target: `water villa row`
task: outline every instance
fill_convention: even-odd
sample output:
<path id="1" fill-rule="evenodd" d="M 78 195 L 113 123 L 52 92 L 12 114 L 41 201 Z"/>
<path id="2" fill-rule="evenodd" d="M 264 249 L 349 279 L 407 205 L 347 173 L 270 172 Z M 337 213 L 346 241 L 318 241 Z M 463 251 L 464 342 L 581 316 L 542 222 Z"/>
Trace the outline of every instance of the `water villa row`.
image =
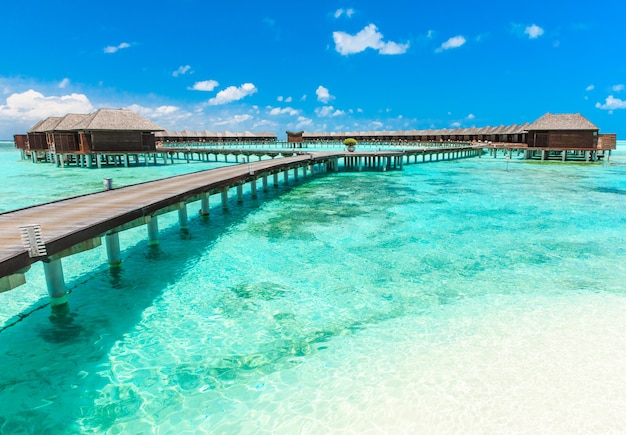
<path id="1" fill-rule="evenodd" d="M 110 155 L 114 161 L 124 155 L 126 160 L 134 153 L 159 153 L 163 147 L 188 147 L 198 145 L 205 147 L 233 146 L 268 147 L 278 144 L 292 148 L 306 148 L 328 144 L 336 144 L 348 138 L 354 138 L 360 143 L 384 147 L 442 146 L 457 143 L 470 143 L 489 149 L 511 149 L 523 152 L 524 158 L 539 158 L 543 160 L 556 157 L 566 161 L 570 157 L 594 161 L 609 155 L 616 147 L 616 134 L 600 134 L 599 128 L 580 114 L 554 114 L 548 113 L 531 123 L 495 127 L 424 130 L 349 132 L 287 132 L 287 143 L 279 142 L 275 133 L 192 132 L 187 130 L 178 132 L 165 130 L 147 119 L 129 110 L 119 109 L 101 109 L 91 114 L 68 114 L 63 117 L 49 117 L 35 124 L 27 133 L 14 136 L 15 146 L 22 151 L 24 157 L 31 157 L 35 161 L 41 157 L 59 162 L 58 156 L 68 156 L 71 160 L 82 164 L 84 155 Z M 90 159 L 86 164 L 99 162 L 103 159 Z M 153 161 L 158 156 L 149 156 Z"/>

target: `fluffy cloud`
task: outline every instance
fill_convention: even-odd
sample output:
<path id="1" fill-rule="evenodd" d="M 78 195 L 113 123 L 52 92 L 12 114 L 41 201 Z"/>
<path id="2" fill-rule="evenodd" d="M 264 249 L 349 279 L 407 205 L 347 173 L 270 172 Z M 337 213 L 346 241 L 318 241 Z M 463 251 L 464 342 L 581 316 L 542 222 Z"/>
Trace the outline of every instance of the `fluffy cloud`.
<path id="1" fill-rule="evenodd" d="M 588 91 L 590 91 L 594 90 L 595 87 L 592 83 L 591 85 L 587 86 L 585 90 Z"/>
<path id="2" fill-rule="evenodd" d="M 222 121 L 216 122 L 212 124 L 218 126 L 231 125 L 235 125 L 243 123 L 252 119 L 252 115 L 246 114 L 242 114 L 244 115 L 234 115 L 227 119 Z"/>
<path id="3" fill-rule="evenodd" d="M 475 118 L 475 115 L 470 113 L 470 114 L 467 115 L 467 120 L 471 120 Z"/>
<path id="4" fill-rule="evenodd" d="M 65 78 L 59 83 L 58 87 L 62 89 L 67 87 L 69 85 L 70 81 L 70 79 L 69 78 Z"/>
<path id="5" fill-rule="evenodd" d="M 278 96 L 277 99 L 277 101 L 282 102 L 286 102 L 288 103 L 293 101 L 291 100 L 293 100 L 291 96 L 285 98 L 282 96 Z"/>
<path id="6" fill-rule="evenodd" d="M 291 107 L 286 107 L 284 108 L 272 108 L 269 113 L 271 115 L 276 115 L 287 114 L 293 116 L 297 115 L 299 112 L 295 109 Z"/>
<path id="7" fill-rule="evenodd" d="M 458 36 L 452 37 L 445 42 L 438 48 L 434 51 L 439 52 L 440 52 L 451 49 L 460 47 L 466 43 L 466 38 L 460 35 Z"/>
<path id="8" fill-rule="evenodd" d="M 51 96 L 47 97 L 36 91 L 31 89 L 22 93 L 15 93 L 6 98 L 6 105 L 0 105 L 0 117 L 10 118 L 18 120 L 37 121 L 52 116 L 63 116 L 68 113 L 88 113 L 93 111 L 93 107 L 86 95 L 73 93 L 69 95 L 59 96 Z"/>
<path id="9" fill-rule="evenodd" d="M 165 105 L 154 107 L 145 107 L 137 104 L 133 104 L 125 108 L 133 111 L 155 122 L 159 125 L 164 128 L 176 130 L 177 129 L 182 129 L 181 126 L 185 126 L 185 128 L 191 128 L 190 124 L 195 125 L 203 125 L 204 119 L 198 119 L 197 115 L 182 109 L 179 106 Z"/>
<path id="10" fill-rule="evenodd" d="M 192 86 L 187 88 L 188 90 L 207 91 L 213 91 L 219 84 L 217 81 L 213 80 L 207 80 L 205 81 L 201 81 L 197 82 Z"/>
<path id="11" fill-rule="evenodd" d="M 620 92 L 624 90 L 625 89 L 625 85 L 623 84 L 617 84 L 612 87 L 612 90 L 615 92 Z"/>
<path id="12" fill-rule="evenodd" d="M 534 24 L 530 25 L 532 26 L 527 26 L 524 31 L 524 34 L 529 35 L 527 36 L 531 39 L 535 39 L 544 34 L 544 29 Z"/>
<path id="13" fill-rule="evenodd" d="M 299 116 L 298 119 L 298 121 L 296 125 L 296 129 L 299 129 L 308 126 L 312 125 L 312 119 L 304 117 L 305 116 Z"/>
<path id="14" fill-rule="evenodd" d="M 599 109 L 605 110 L 626 109 L 626 101 L 616 98 L 612 95 L 609 95 L 606 99 L 604 105 L 599 102 L 596 103 L 595 107 Z"/>
<path id="15" fill-rule="evenodd" d="M 129 43 L 123 42 L 116 46 L 108 46 L 104 48 L 104 53 L 110 54 L 118 51 L 121 49 L 129 48 L 131 46 Z"/>
<path id="16" fill-rule="evenodd" d="M 370 24 L 354 35 L 339 31 L 333 32 L 333 39 L 335 43 L 335 47 L 336 51 L 343 55 L 347 55 L 361 52 L 369 48 L 375 49 L 381 54 L 385 54 L 392 55 L 405 53 L 409 47 L 409 43 L 401 44 L 394 42 L 384 42 L 382 35 L 374 24 Z"/>
<path id="17" fill-rule="evenodd" d="M 335 110 L 333 106 L 322 106 L 324 107 L 315 109 L 315 113 L 316 113 L 318 117 L 331 117 L 340 116 L 345 114 L 345 111 L 341 110 Z"/>
<path id="18" fill-rule="evenodd" d="M 190 71 L 191 68 L 190 65 L 186 65 L 182 66 L 179 66 L 179 67 L 176 71 L 172 72 L 172 76 L 177 77 L 180 75 L 183 75 Z"/>
<path id="19" fill-rule="evenodd" d="M 323 103 L 327 103 L 332 100 L 336 98 L 330 94 L 328 89 L 321 85 L 316 89 L 317 100 Z"/>
<path id="20" fill-rule="evenodd" d="M 156 117 L 161 117 L 171 115 L 177 112 L 180 112 L 180 108 L 176 106 L 165 105 L 152 108 L 141 106 L 136 104 L 132 104 L 126 108 L 135 112 L 141 115 L 149 118 Z"/>
<path id="21" fill-rule="evenodd" d="M 209 105 L 217 105 L 226 104 L 231 102 L 240 100 L 244 98 L 257 92 L 257 88 L 251 83 L 245 83 L 238 87 L 234 86 L 231 86 L 217 93 L 216 98 L 211 98 L 208 102 Z"/>
<path id="22" fill-rule="evenodd" d="M 351 18 L 355 11 L 351 8 L 345 10 L 340 8 L 335 11 L 334 16 L 336 19 L 341 17 L 341 16 L 345 14 L 348 18 Z"/>

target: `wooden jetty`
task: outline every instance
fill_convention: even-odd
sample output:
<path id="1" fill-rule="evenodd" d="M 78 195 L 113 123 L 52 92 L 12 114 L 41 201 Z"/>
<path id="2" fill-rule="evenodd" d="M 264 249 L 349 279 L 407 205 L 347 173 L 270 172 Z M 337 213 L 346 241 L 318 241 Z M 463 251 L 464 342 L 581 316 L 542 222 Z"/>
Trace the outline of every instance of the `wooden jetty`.
<path id="1" fill-rule="evenodd" d="M 209 215 L 209 199 L 211 195 L 220 195 L 222 208 L 228 208 L 229 189 L 236 188 L 237 202 L 243 202 L 243 185 L 249 183 L 252 197 L 257 197 L 257 183 L 261 181 L 263 191 L 267 191 L 270 183 L 277 188 L 281 172 L 285 183 L 315 174 L 324 174 L 343 170 L 400 170 L 406 164 L 448 160 L 478 156 L 483 152 L 481 148 L 465 146 L 405 151 L 348 152 L 344 151 L 296 153 L 290 156 L 229 166 L 116 189 L 106 182 L 104 191 L 30 207 L 0 214 L 0 292 L 8 291 L 26 282 L 26 273 L 34 262 L 42 261 L 52 307 L 66 305 L 67 299 L 61 260 L 65 257 L 100 246 L 104 237 L 109 265 L 117 268 L 121 263 L 119 232 L 142 225 L 147 227 L 149 245 L 158 243 L 158 215 L 177 210 L 180 227 L 184 229 L 188 223 L 187 206 L 194 202 L 199 202 L 199 215 Z"/>

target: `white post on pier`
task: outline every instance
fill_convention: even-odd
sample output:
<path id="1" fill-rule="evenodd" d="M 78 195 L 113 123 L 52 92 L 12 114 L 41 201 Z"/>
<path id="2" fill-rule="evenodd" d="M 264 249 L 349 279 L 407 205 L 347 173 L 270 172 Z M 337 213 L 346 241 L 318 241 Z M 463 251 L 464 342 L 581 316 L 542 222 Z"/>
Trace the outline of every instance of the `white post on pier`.
<path id="1" fill-rule="evenodd" d="M 121 263 L 122 263 L 120 247 L 119 237 L 119 233 L 115 232 L 106 234 L 105 239 L 106 248 L 108 263 L 110 268 L 116 268 L 121 267 Z"/>
<path id="2" fill-rule="evenodd" d="M 148 243 L 150 246 L 159 245 L 158 234 L 158 218 L 155 216 L 148 216 L 149 220 L 147 224 L 148 234 Z"/>
<path id="3" fill-rule="evenodd" d="M 253 199 L 256 199 L 258 195 L 257 194 L 257 182 L 256 178 L 255 178 L 251 180 L 251 195 Z"/>
<path id="4" fill-rule="evenodd" d="M 242 203 L 243 201 L 243 186 L 242 184 L 238 184 L 236 188 L 237 194 L 237 201 L 238 203 Z"/>
<path id="5" fill-rule="evenodd" d="M 199 212 L 200 216 L 209 216 L 209 196 L 210 196 L 208 192 L 206 192 L 201 195 L 201 208 Z"/>
<path id="6" fill-rule="evenodd" d="M 221 191 L 221 198 L 222 208 L 223 210 L 227 210 L 228 208 L 228 187 L 223 187 Z"/>
<path id="7" fill-rule="evenodd" d="M 53 308 L 68 304 L 67 295 L 67 291 L 65 285 L 61 259 L 57 259 L 55 260 L 49 260 L 43 262 L 46 283 L 51 306 Z"/>
<path id="8" fill-rule="evenodd" d="M 187 231 L 188 229 L 188 219 L 187 206 L 185 202 L 183 201 L 178 204 L 178 209 L 179 227 L 181 231 Z"/>

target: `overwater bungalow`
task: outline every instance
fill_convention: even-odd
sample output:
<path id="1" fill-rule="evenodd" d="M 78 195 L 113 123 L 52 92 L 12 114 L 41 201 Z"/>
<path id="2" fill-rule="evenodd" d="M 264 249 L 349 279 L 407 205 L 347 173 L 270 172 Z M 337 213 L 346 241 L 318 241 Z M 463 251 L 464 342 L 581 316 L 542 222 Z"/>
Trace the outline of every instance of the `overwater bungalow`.
<path id="1" fill-rule="evenodd" d="M 532 123 L 516 124 L 505 126 L 494 126 L 448 129 L 437 129 L 396 131 L 356 132 L 287 132 L 288 142 L 296 143 L 307 142 L 337 142 L 350 137 L 355 138 L 358 142 L 375 143 L 385 142 L 398 144 L 406 142 L 463 142 L 486 143 L 491 147 L 528 150 L 524 155 L 528 158 L 540 157 L 547 158 L 553 154 L 566 158 L 568 153 L 582 155 L 588 150 L 587 159 L 593 160 L 605 154 L 596 152 L 616 149 L 616 134 L 599 134 L 599 128 L 580 114 L 564 114 L 558 115 L 547 113 Z"/>
<path id="2" fill-rule="evenodd" d="M 130 110 L 120 109 L 100 109 L 90 114 L 68 114 L 63 117 L 49 117 L 35 124 L 28 132 L 24 140 L 24 135 L 14 135 L 16 148 L 27 151 L 41 151 L 59 154 L 87 154 L 105 152 L 154 151 L 156 146 L 154 133 L 163 129 L 154 123 Z"/>

